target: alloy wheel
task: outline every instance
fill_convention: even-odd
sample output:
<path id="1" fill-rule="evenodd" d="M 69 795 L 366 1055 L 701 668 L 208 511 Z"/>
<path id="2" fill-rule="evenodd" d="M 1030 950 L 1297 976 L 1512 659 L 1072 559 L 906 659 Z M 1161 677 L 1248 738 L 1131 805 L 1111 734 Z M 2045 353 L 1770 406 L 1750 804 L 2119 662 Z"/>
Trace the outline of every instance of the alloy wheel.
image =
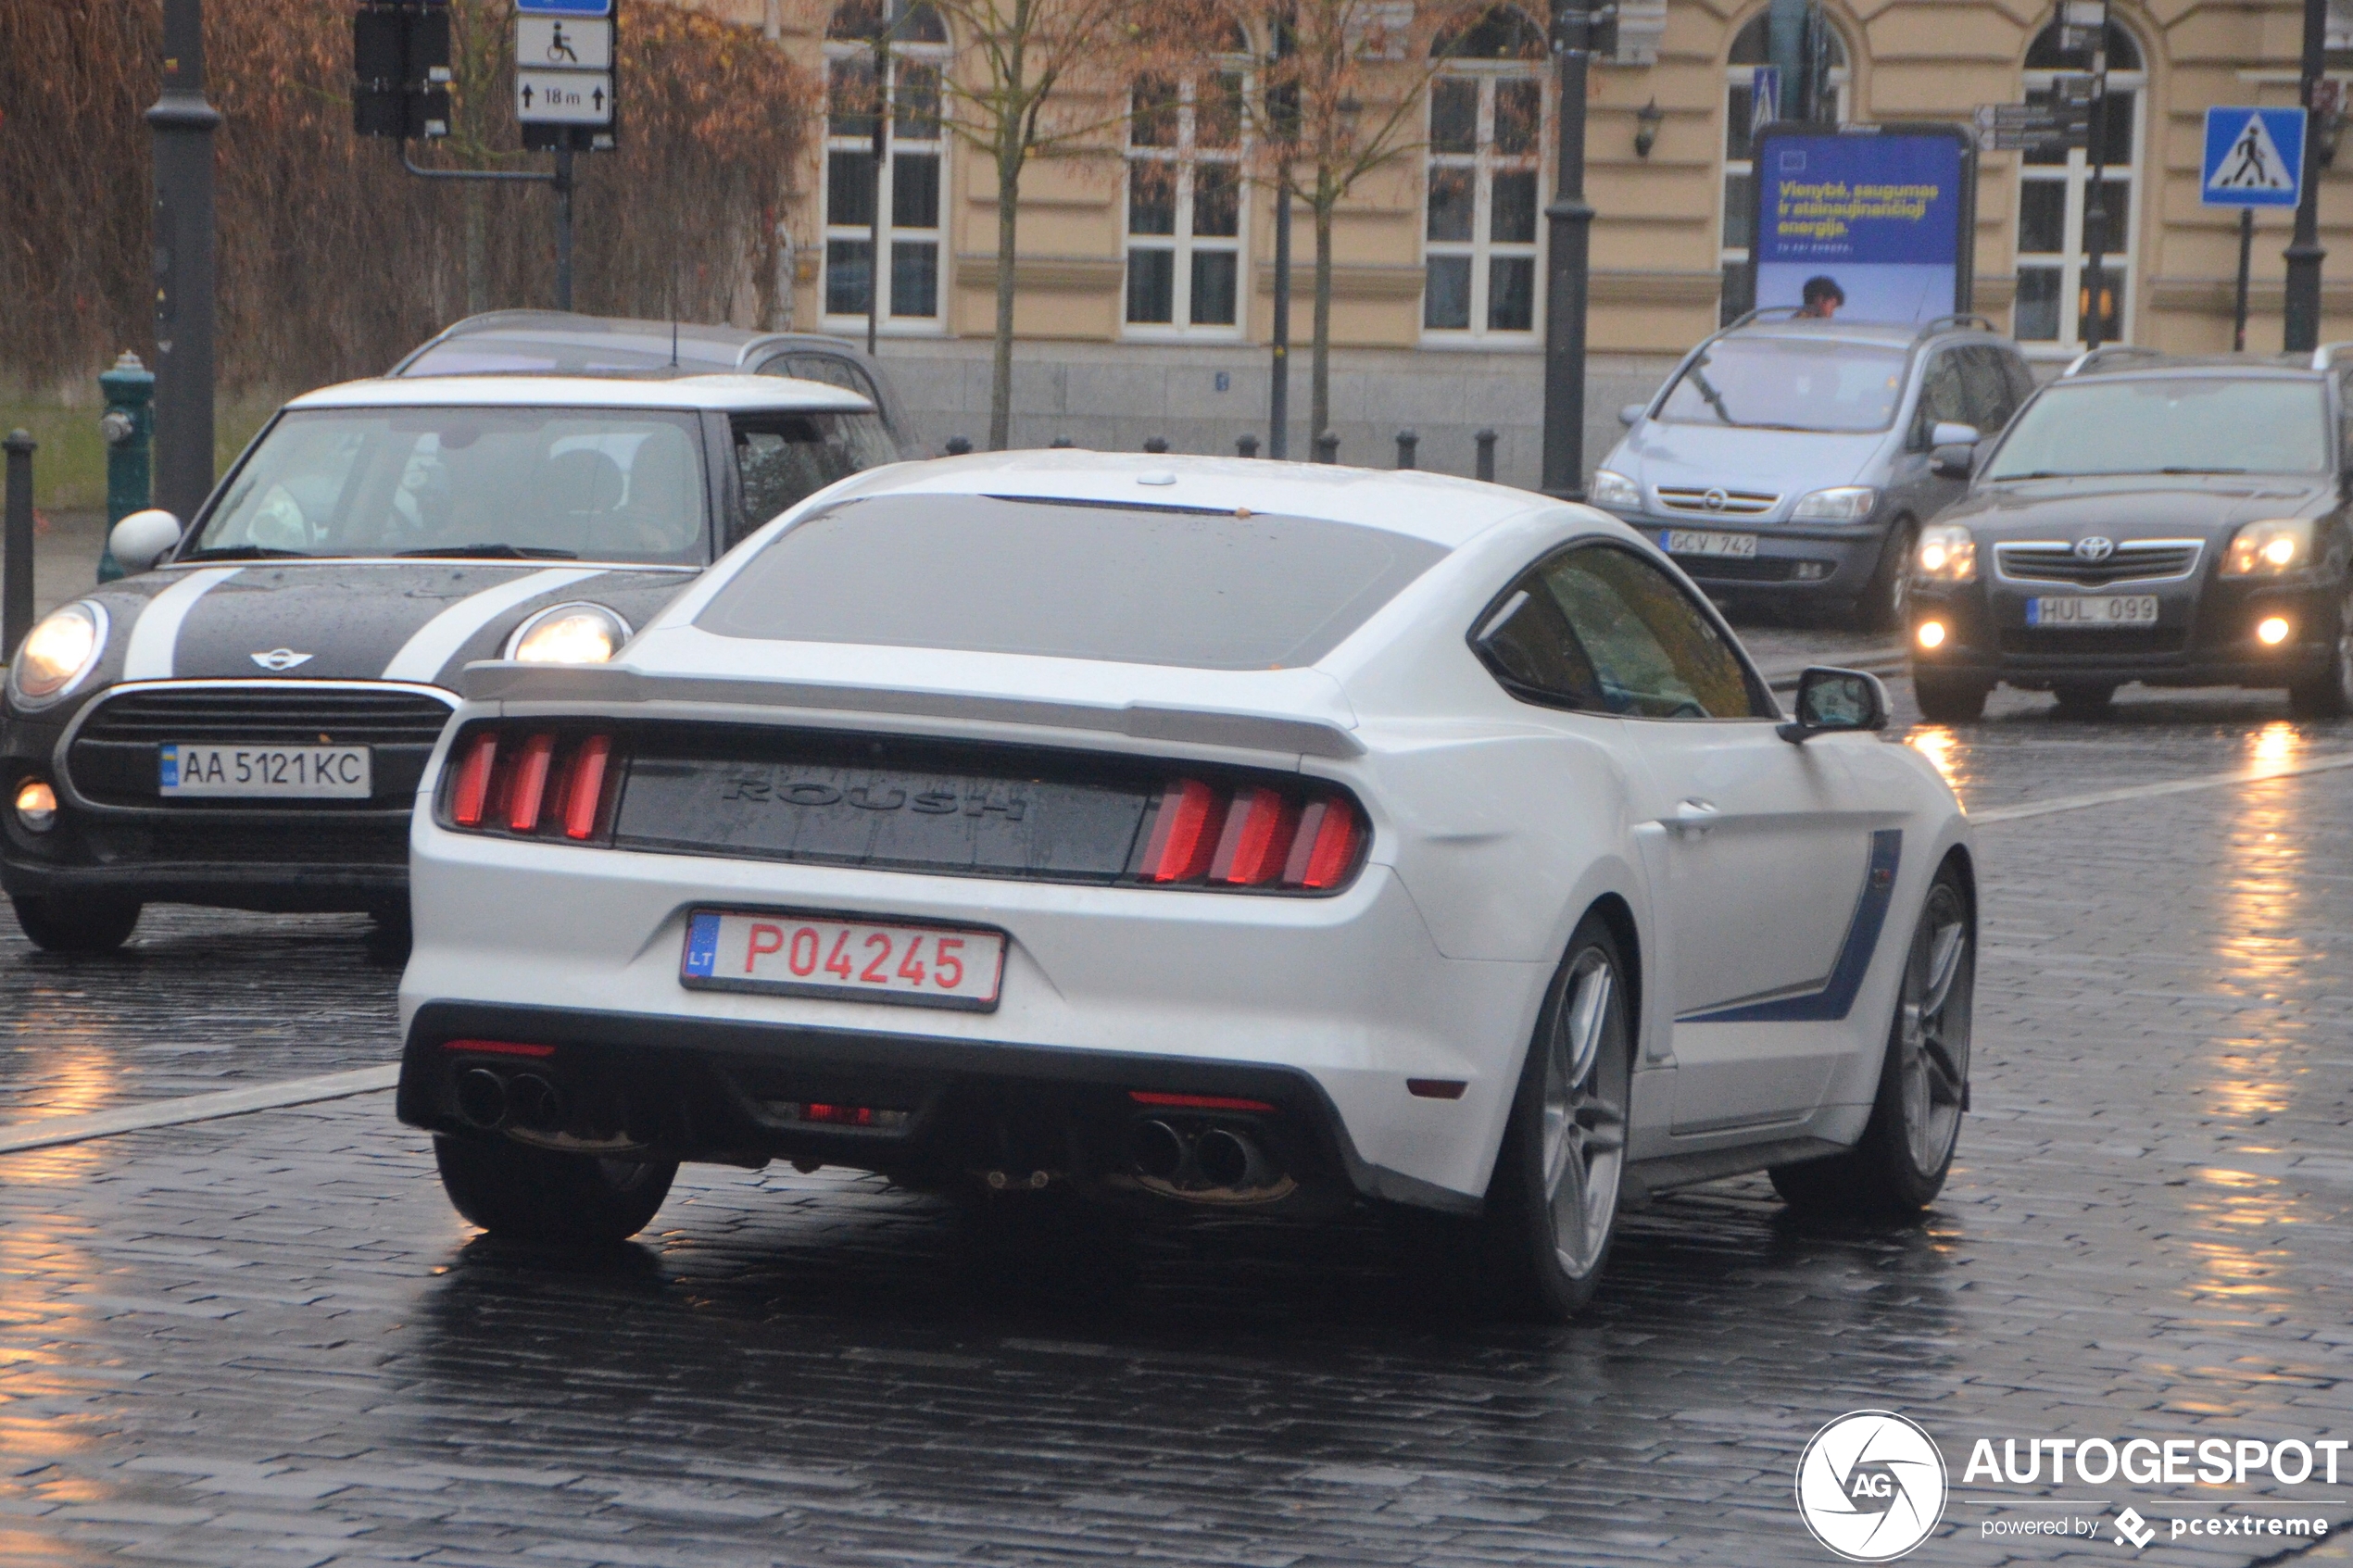
<path id="1" fill-rule="evenodd" d="M 1897 1048 L 1905 1135 L 1915 1169 L 1924 1173 L 1940 1171 L 1954 1146 L 1966 1095 L 1969 1060 L 1969 1025 L 1973 986 L 1971 939 L 1962 897 L 1955 889 L 1941 883 L 1932 889 L 1913 942 L 1904 974 Z"/>
<path id="2" fill-rule="evenodd" d="M 1602 951 L 1589 948 L 1573 964 L 1547 1047 L 1542 1109 L 1541 1167 L 1544 1197 L 1559 1266 L 1571 1279 L 1583 1279 L 1598 1266 L 1612 1233 L 1623 1166 L 1630 1067 L 1626 1052 L 1612 1040 L 1609 1025 L 1617 991 L 1614 968 Z"/>

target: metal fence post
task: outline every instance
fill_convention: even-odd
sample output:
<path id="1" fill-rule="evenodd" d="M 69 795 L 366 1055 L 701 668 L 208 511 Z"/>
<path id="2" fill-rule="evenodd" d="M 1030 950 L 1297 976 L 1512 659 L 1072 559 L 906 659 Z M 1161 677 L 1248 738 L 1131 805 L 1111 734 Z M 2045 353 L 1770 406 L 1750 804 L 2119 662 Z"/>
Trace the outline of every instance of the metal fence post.
<path id="1" fill-rule="evenodd" d="M 36 444 L 27 431 L 17 429 L 0 440 L 6 453 L 5 530 L 0 534 L 0 661 L 11 657 L 31 624 L 34 611 L 33 555 L 34 532 L 32 463 Z"/>
<path id="2" fill-rule="evenodd" d="M 959 435 L 949 437 L 944 448 L 945 455 L 954 457 L 967 455 L 973 450 L 971 442 L 963 436 Z"/>
<path id="3" fill-rule="evenodd" d="M 1337 464 L 1340 437 L 1337 433 L 1327 430 L 1315 438 L 1315 461 L 1323 464 Z"/>
<path id="4" fill-rule="evenodd" d="M 1255 433 L 1245 433 L 1237 438 L 1237 451 L 1239 456 L 1245 458 L 1255 458 L 1259 456 L 1260 443 Z"/>
<path id="5" fill-rule="evenodd" d="M 1498 435 L 1493 429 L 1481 429 L 1475 433 L 1476 452 L 1476 479 L 1491 483 L 1495 476 L 1495 450 Z"/>
<path id="6" fill-rule="evenodd" d="M 134 353 L 124 351 L 114 366 L 97 378 L 107 405 L 99 425 L 107 447 L 107 538 L 103 540 L 95 579 L 102 584 L 125 575 L 109 548 L 111 529 L 126 516 L 150 506 L 154 378 Z M 183 525 L 194 520 L 182 517 Z"/>
<path id="7" fill-rule="evenodd" d="M 1410 427 L 1400 431 L 1395 437 L 1397 449 L 1396 468 L 1401 470 L 1416 469 L 1418 433 Z"/>
<path id="8" fill-rule="evenodd" d="M 1170 448 L 1168 443 L 1164 437 L 1153 436 L 1144 442 L 1142 450 L 1148 454 L 1166 454 Z"/>

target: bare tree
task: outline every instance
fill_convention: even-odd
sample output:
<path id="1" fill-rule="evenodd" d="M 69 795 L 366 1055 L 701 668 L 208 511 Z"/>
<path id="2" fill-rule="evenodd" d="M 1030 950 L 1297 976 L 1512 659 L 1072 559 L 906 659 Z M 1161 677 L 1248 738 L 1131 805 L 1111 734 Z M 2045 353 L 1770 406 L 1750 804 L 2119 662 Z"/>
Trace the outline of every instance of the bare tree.
<path id="1" fill-rule="evenodd" d="M 1542 56 L 1543 35 L 1521 11 L 1489 0 L 1228 0 L 1233 17 L 1252 32 L 1272 41 L 1260 90 L 1248 99 L 1260 180 L 1290 188 L 1308 209 L 1315 233 L 1310 405 L 1310 440 L 1328 428 L 1334 214 L 1360 182 L 1425 147 L 1423 107 L 1432 79 L 1458 60 Z"/>

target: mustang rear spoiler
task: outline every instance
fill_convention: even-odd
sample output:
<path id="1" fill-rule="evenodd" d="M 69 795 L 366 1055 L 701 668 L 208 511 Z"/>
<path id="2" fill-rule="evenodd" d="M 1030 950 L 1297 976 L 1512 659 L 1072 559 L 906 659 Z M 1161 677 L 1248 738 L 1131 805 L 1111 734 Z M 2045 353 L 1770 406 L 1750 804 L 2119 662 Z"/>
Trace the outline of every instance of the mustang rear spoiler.
<path id="1" fill-rule="evenodd" d="M 674 703 L 953 719 L 1114 734 L 1142 741 L 1205 745 L 1345 759 L 1365 755 L 1366 747 L 1348 728 L 1317 719 L 1132 703 L 1111 705 L 913 691 L 816 683 L 657 675 L 603 666 L 557 666 L 480 660 L 465 666 L 457 683 L 460 694 L 471 701 L 633 703 Z"/>

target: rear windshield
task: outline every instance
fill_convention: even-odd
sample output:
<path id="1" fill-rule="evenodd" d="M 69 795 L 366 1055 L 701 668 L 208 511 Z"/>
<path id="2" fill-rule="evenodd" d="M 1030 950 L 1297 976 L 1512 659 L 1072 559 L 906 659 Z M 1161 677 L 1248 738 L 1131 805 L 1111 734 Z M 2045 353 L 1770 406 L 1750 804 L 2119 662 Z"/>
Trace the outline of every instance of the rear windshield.
<path id="1" fill-rule="evenodd" d="M 712 599 L 695 622 L 703 630 L 736 637 L 986 652 L 1219 670 L 1275 669 L 1315 663 L 1446 552 L 1429 542 L 1381 530 L 1302 517 L 1076 504 L 1008 496 L 895 495 L 851 501 L 794 525 L 759 553 Z"/>
<path id="2" fill-rule="evenodd" d="M 1890 428 L 1902 395 L 1908 350 L 1838 341 L 1731 336 L 1718 340 L 1697 356 L 1672 385 L 1655 417 L 1663 422 L 1824 433 L 1873 432 Z"/>
<path id="3" fill-rule="evenodd" d="M 2108 381 L 2088 378 L 2050 386 L 2020 414 L 1981 478 L 1990 481 L 2049 477 L 2164 473 L 2308 473 L 2322 471 L 2328 465 L 2327 412 L 2322 383 L 2315 379 L 2183 376 Z"/>

